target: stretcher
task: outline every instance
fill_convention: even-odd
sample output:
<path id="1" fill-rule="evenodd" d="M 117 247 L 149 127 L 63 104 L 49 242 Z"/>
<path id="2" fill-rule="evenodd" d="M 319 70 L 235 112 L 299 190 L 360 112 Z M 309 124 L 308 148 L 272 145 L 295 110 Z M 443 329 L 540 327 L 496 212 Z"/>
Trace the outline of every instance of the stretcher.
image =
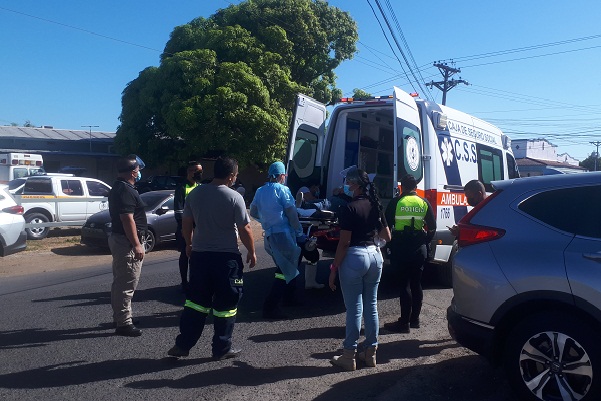
<path id="1" fill-rule="evenodd" d="M 326 251 L 335 252 L 339 238 L 339 229 L 337 217 L 335 213 L 330 211 L 317 211 L 309 217 L 299 217 L 299 220 L 303 228 L 303 232 L 309 237 L 308 243 L 313 244 L 317 248 Z"/>

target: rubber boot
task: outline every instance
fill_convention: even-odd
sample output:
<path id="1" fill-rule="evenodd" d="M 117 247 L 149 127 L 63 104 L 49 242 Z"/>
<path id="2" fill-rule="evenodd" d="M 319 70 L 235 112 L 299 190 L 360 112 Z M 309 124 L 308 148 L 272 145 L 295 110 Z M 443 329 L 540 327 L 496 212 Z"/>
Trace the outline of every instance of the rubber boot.
<path id="1" fill-rule="evenodd" d="M 376 356 L 377 346 L 372 346 L 374 347 L 368 347 L 364 350 L 363 351 L 358 353 L 358 359 L 364 362 L 367 367 L 376 367 Z"/>
<path id="2" fill-rule="evenodd" d="M 305 265 L 305 289 L 321 289 L 325 287 L 325 285 L 316 282 L 317 264 L 310 264 L 308 261 Z"/>
<path id="3" fill-rule="evenodd" d="M 356 363 L 355 359 L 356 351 L 355 349 L 343 349 L 343 354 L 340 356 L 334 356 L 330 361 L 332 365 L 340 367 L 346 371 L 356 371 Z"/>

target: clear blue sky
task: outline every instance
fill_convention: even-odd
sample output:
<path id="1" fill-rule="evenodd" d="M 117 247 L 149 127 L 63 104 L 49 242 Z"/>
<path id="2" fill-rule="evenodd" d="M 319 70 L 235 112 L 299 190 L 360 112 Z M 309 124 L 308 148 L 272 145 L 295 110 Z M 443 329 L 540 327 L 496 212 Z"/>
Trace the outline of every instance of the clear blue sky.
<path id="1" fill-rule="evenodd" d="M 598 72 L 601 59 L 601 1 L 595 0 L 552 1 L 535 0 L 531 1 L 433 0 L 426 2 L 392 0 L 380 0 L 400 42 L 399 27 L 419 69 L 423 83 L 442 79 L 432 62 L 454 59 L 462 73 L 455 75 L 469 82 L 470 86 L 460 85 L 447 94 L 447 105 L 480 117 L 499 126 L 514 139 L 544 137 L 557 146 L 558 153 L 567 153 L 581 160 L 596 149 L 588 142 L 601 140 L 601 80 Z M 200 16 L 209 16 L 217 10 L 239 2 L 235 0 L 197 0 L 159 1 L 155 0 L 99 1 L 64 0 L 59 3 L 39 0 L 4 0 L 0 5 L 0 39 L 2 46 L 0 69 L 0 125 L 23 124 L 28 121 L 37 126 L 48 125 L 63 129 L 80 129 L 86 125 L 98 125 L 91 130 L 115 131 L 119 123 L 121 92 L 145 67 L 159 64 L 159 56 L 173 28 Z M 332 0 L 330 4 L 349 12 L 359 25 L 358 55 L 337 68 L 338 86 L 347 94 L 360 87 L 374 95 L 389 95 L 393 84 L 441 102 L 441 92 L 434 88 L 429 94 L 407 79 L 396 57 L 403 58 L 397 50 L 394 56 L 370 6 L 372 5 L 383 23 L 374 0 Z M 388 9 L 388 4 L 394 11 L 395 20 Z"/>

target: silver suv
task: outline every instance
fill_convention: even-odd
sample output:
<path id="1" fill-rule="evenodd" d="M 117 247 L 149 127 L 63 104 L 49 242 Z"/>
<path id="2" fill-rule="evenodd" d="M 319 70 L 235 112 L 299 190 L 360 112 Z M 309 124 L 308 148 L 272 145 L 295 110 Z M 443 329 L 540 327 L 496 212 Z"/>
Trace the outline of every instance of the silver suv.
<path id="1" fill-rule="evenodd" d="M 495 192 L 467 214 L 459 223 L 459 249 L 453 263 L 453 282 L 454 298 L 447 312 L 450 333 L 458 343 L 504 366 L 509 380 L 521 400 L 601 400 L 601 172 L 515 179 L 494 182 Z"/>

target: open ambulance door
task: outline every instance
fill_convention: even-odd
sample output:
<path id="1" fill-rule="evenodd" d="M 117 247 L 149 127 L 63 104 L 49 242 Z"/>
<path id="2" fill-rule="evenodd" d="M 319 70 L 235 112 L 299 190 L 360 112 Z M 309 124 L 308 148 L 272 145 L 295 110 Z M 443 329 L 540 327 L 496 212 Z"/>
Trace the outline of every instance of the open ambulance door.
<path id="1" fill-rule="evenodd" d="M 394 124 L 394 130 L 395 134 L 394 141 L 394 164 L 393 184 L 396 191 L 402 177 L 407 174 L 413 175 L 418 183 L 422 180 L 423 176 L 423 165 L 422 152 L 423 146 L 422 133 L 418 108 L 416 102 L 409 94 L 394 86 L 394 111 L 395 115 Z M 422 187 L 418 184 L 418 188 Z"/>
<path id="2" fill-rule="evenodd" d="M 294 196 L 299 188 L 313 182 L 322 182 L 321 175 L 322 160 L 325 137 L 326 106 L 316 100 L 298 93 L 289 134 L 286 163 L 287 163 L 287 184 Z"/>

